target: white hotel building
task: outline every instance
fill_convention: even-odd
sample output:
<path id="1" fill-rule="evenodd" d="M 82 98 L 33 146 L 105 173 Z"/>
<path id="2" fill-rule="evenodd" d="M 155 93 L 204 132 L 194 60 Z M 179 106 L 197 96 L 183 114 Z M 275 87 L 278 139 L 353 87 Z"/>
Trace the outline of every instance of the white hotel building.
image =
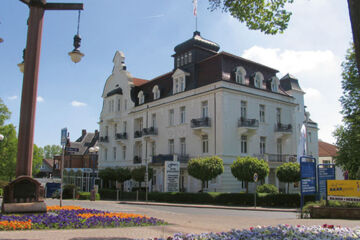
<path id="1" fill-rule="evenodd" d="M 131 168 L 147 164 L 154 169 L 154 176 L 151 184 L 153 191 L 164 191 L 164 161 L 177 161 L 181 162 L 180 189 L 189 192 L 200 191 L 201 183 L 187 174 L 187 161 L 193 157 L 215 155 L 223 159 L 225 172 L 208 183 L 208 191 L 234 192 L 244 191 L 244 185 L 232 176 L 230 166 L 238 156 L 256 156 L 269 162 L 270 173 L 265 182 L 277 185 L 282 189 L 285 185 L 279 182 L 275 174 L 276 167 L 287 161 L 296 161 L 297 148 L 300 136 L 300 129 L 303 122 L 307 122 L 308 142 L 308 153 L 318 158 L 317 124 L 309 119 L 305 120 L 304 92 L 300 87 L 297 79 L 288 74 L 279 80 L 276 75 L 277 70 L 225 52 L 219 52 L 219 45 L 201 37 L 199 32 L 194 32 L 193 37 L 175 47 L 174 60 L 174 69 L 149 81 L 132 77 L 126 70 L 124 54 L 117 51 L 113 59 L 114 65 L 112 73 L 106 81 L 102 96 L 103 100 L 103 107 L 100 117 L 100 139 L 99 168 L 122 166 Z"/>

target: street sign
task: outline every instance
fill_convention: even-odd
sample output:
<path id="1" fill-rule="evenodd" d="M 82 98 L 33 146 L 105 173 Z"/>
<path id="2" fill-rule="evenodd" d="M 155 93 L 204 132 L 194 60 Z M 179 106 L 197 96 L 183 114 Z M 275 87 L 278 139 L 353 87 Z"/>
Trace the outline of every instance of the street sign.
<path id="1" fill-rule="evenodd" d="M 327 190 L 327 180 L 335 180 L 335 165 L 333 164 L 320 164 L 317 166 L 318 170 L 318 183 L 319 195 L 319 199 L 324 199 L 326 198 Z"/>
<path id="2" fill-rule="evenodd" d="M 256 173 L 255 172 L 253 178 L 254 182 L 257 182 L 258 180 L 258 174 Z"/>
<path id="3" fill-rule="evenodd" d="M 67 140 L 67 128 L 63 128 L 62 130 L 61 128 L 61 145 L 65 146 L 64 145 L 66 144 Z"/>
<path id="4" fill-rule="evenodd" d="M 64 149 L 68 152 L 79 152 L 79 148 L 75 148 L 67 147 Z"/>

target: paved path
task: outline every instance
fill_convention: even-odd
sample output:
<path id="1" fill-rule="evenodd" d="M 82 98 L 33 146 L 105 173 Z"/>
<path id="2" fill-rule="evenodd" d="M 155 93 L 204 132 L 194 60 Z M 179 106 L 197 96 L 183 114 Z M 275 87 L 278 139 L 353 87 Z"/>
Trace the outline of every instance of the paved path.
<path id="1" fill-rule="evenodd" d="M 64 205 L 74 205 L 102 210 L 117 212 L 127 212 L 143 214 L 163 219 L 170 224 L 165 226 L 147 227 L 113 228 L 101 229 L 58 230 L 38 230 L 26 231 L 0 232 L 0 239 L 60 239 L 83 240 L 88 239 L 93 240 L 97 239 L 104 240 L 149 238 L 170 236 L 177 232 L 194 233 L 227 231 L 233 228 L 241 229 L 259 225 L 267 225 L 290 224 L 295 225 L 299 224 L 306 225 L 321 225 L 325 223 L 330 224 L 352 227 L 360 225 L 359 221 L 343 220 L 326 220 L 298 219 L 298 214 L 293 212 L 261 211 L 248 211 L 229 209 L 183 207 L 179 206 L 175 207 L 170 204 L 167 206 L 120 204 L 114 201 L 98 201 L 97 202 L 64 200 Z M 58 205 L 59 200 L 47 200 L 47 205 Z"/>

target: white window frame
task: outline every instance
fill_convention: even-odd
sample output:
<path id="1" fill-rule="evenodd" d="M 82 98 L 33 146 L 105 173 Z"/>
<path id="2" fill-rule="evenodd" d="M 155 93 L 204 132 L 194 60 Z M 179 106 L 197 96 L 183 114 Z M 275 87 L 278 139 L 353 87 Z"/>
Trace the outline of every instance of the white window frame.
<path id="1" fill-rule="evenodd" d="M 180 124 L 184 124 L 186 121 L 186 108 L 187 107 L 183 106 L 181 107 L 180 108 Z"/>
<path id="2" fill-rule="evenodd" d="M 259 121 L 262 123 L 266 122 L 265 121 L 265 105 L 261 104 L 259 106 Z"/>
<path id="3" fill-rule="evenodd" d="M 180 155 L 186 155 L 186 138 L 180 138 Z"/>
<path id="4" fill-rule="evenodd" d="M 175 151 L 174 144 L 174 139 L 170 139 L 168 140 L 169 154 L 172 155 L 173 155 Z"/>
<path id="5" fill-rule="evenodd" d="M 240 150 L 242 154 L 246 154 L 248 152 L 247 135 L 241 135 L 241 145 Z"/>
<path id="6" fill-rule="evenodd" d="M 279 79 L 276 77 L 272 77 L 271 80 L 272 80 L 271 83 L 271 90 L 274 92 L 278 92 Z"/>
<path id="7" fill-rule="evenodd" d="M 154 113 L 150 116 L 152 116 L 151 121 L 152 124 L 150 125 L 154 128 L 158 127 L 157 126 L 156 121 L 156 113 Z"/>
<path id="8" fill-rule="evenodd" d="M 170 109 L 169 112 L 169 126 L 173 126 L 175 125 L 174 121 L 175 123 L 174 119 L 175 121 L 174 116 L 174 109 Z"/>
<path id="9" fill-rule="evenodd" d="M 121 112 L 121 99 L 119 98 L 117 102 L 117 111 L 120 112 Z"/>
<path id="10" fill-rule="evenodd" d="M 156 143 L 154 140 L 151 144 L 151 156 L 155 156 L 156 154 Z"/>
<path id="11" fill-rule="evenodd" d="M 154 100 L 161 98 L 160 97 L 160 91 L 158 85 L 155 85 L 153 88 L 152 93 L 153 91 L 153 96 Z"/>
<path id="12" fill-rule="evenodd" d="M 262 155 L 266 154 L 266 137 L 262 136 L 260 138 L 260 155 Z"/>
<path id="13" fill-rule="evenodd" d="M 191 63 L 192 61 L 192 53 L 193 52 L 189 51 L 188 56 L 188 62 Z"/>
<path id="14" fill-rule="evenodd" d="M 236 82 L 241 84 L 245 84 L 245 82 L 246 70 L 241 66 L 240 66 L 236 68 L 235 75 L 235 80 Z"/>
<path id="15" fill-rule="evenodd" d="M 116 157 L 117 149 L 116 147 L 113 147 L 113 160 L 116 161 Z"/>
<path id="16" fill-rule="evenodd" d="M 122 154 L 123 160 L 126 160 L 126 146 L 123 146 L 122 149 Z"/>
<path id="17" fill-rule="evenodd" d="M 241 113 L 240 115 L 242 119 L 243 117 L 244 121 L 247 117 L 247 102 L 245 101 L 241 101 Z"/>
<path id="18" fill-rule="evenodd" d="M 208 101 L 202 101 L 201 104 L 201 114 L 202 118 L 205 118 L 209 116 L 208 109 Z"/>
<path id="19" fill-rule="evenodd" d="M 260 72 L 256 72 L 255 76 L 254 77 L 254 86 L 257 88 L 262 88 L 263 86 L 263 82 L 264 78 L 262 73 Z"/>
<path id="20" fill-rule="evenodd" d="M 281 123 L 281 108 L 276 108 L 276 123 L 279 124 Z"/>
<path id="21" fill-rule="evenodd" d="M 138 93 L 139 105 L 144 104 L 144 95 L 143 91 L 141 91 Z"/>
<path id="22" fill-rule="evenodd" d="M 209 142 L 208 135 L 202 135 L 202 153 L 209 153 Z"/>

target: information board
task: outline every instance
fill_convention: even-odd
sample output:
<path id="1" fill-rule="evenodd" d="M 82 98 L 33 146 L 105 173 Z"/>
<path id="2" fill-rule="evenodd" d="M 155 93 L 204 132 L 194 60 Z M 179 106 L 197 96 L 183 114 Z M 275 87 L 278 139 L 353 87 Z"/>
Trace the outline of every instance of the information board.
<path id="1" fill-rule="evenodd" d="M 319 164 L 318 167 L 318 181 L 319 197 L 320 199 L 324 199 L 326 198 L 327 190 L 327 180 L 335 180 L 335 165 L 333 164 Z"/>
<path id="2" fill-rule="evenodd" d="M 165 161 L 165 192 L 179 192 L 179 188 L 180 170 L 180 162 L 174 161 Z"/>
<path id="3" fill-rule="evenodd" d="M 301 157 L 300 167 L 301 181 L 301 193 L 304 194 L 315 194 L 316 192 L 316 162 L 314 158 L 311 158 Z"/>
<path id="4" fill-rule="evenodd" d="M 328 197 L 333 196 L 337 196 L 344 197 L 344 199 L 349 197 L 352 198 L 360 198 L 360 180 L 328 180 L 327 183 L 327 193 Z"/>

